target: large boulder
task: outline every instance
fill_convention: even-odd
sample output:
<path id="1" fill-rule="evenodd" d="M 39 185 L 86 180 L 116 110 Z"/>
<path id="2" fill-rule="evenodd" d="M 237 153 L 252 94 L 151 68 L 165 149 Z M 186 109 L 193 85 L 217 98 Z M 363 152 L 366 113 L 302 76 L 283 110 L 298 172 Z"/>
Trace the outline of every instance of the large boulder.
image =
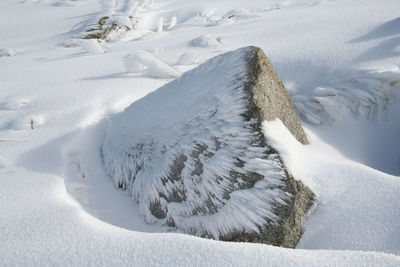
<path id="1" fill-rule="evenodd" d="M 138 203 L 140 212 L 147 222 L 168 225 L 186 233 L 223 240 L 258 242 L 294 248 L 300 238 L 302 221 L 313 202 L 314 194 L 299 181 L 295 180 L 285 167 L 281 158 L 275 149 L 269 145 L 262 132 L 261 123 L 265 120 L 280 119 L 299 142 L 305 145 L 308 141 L 282 82 L 277 77 L 270 62 L 259 47 L 247 47 L 215 57 L 134 103 L 123 112 L 112 118 L 101 150 L 106 170 L 118 187 L 129 192 Z"/>

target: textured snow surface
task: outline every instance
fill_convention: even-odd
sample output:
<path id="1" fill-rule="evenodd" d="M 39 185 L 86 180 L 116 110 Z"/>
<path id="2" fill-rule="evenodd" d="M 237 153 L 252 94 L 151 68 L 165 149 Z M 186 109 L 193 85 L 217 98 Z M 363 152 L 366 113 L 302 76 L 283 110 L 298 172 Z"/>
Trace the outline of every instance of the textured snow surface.
<path id="1" fill-rule="evenodd" d="M 101 43 L 105 53 L 96 53 L 98 46 L 86 46 L 74 39 L 102 16 L 102 2 L 95 0 L 1 0 L 0 5 L 0 50 L 0 134 L 0 266 L 189 266 L 400 266 L 400 242 L 399 237 L 400 153 L 399 52 L 399 0 L 338 0 L 334 1 L 304 0 L 280 1 L 204 0 L 138 1 L 136 30 L 126 32 L 118 41 Z M 170 81 L 165 78 L 154 78 L 146 74 L 127 72 L 124 58 L 144 49 L 181 73 L 216 55 L 248 45 L 260 46 L 270 59 L 292 96 L 304 121 L 312 145 L 301 147 L 277 122 L 265 127 L 266 133 L 279 149 L 292 173 L 307 183 L 319 196 L 319 205 L 307 222 L 299 249 L 292 250 L 263 245 L 218 242 L 175 233 L 165 233 L 167 229 L 145 223 L 139 215 L 138 206 L 125 194 L 116 189 L 102 167 L 99 150 L 108 125 L 108 118 L 121 111 L 137 100 Z M 222 44 L 214 47 L 193 46 L 191 42 L 201 36 L 210 36 Z M 346 108 L 335 115 L 335 105 Z M 162 18 L 163 32 L 157 32 Z M 118 8 L 123 6 L 126 1 L 119 1 Z"/>
<path id="2" fill-rule="evenodd" d="M 251 48 L 243 48 L 211 59 L 195 69 L 184 74 L 178 79 L 166 85 L 132 105 L 112 119 L 102 149 L 106 170 L 113 179 L 116 186 L 127 190 L 139 204 L 140 212 L 148 223 L 160 222 L 174 226 L 187 232 L 202 236 L 207 235 L 216 238 L 235 232 L 259 232 L 259 228 L 271 223 L 277 222 L 278 217 L 274 211 L 275 204 L 285 204 L 288 195 L 282 190 L 286 174 L 278 155 L 266 147 L 260 147 L 260 134 L 254 131 L 256 121 L 246 121 L 243 115 L 247 111 L 248 99 L 244 89 L 248 79 L 248 64 Z M 240 176 L 249 174 L 263 176 L 255 182 L 243 180 Z M 152 210 L 153 205 L 158 205 L 161 213 L 158 219 Z M 236 173 L 238 179 L 232 179 L 232 172 Z M 173 173 L 175 168 L 181 168 L 177 173 Z"/>

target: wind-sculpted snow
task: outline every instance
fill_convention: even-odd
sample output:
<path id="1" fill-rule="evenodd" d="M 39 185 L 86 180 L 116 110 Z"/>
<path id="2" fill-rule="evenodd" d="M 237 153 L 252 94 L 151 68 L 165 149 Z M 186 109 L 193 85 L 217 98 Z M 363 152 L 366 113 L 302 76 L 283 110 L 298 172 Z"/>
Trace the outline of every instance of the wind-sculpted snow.
<path id="1" fill-rule="evenodd" d="M 330 86 L 325 86 L 317 87 L 313 92 L 311 97 L 301 96 L 294 96 L 293 101 L 298 111 L 310 122 L 316 124 L 320 124 L 338 122 L 352 114 L 363 119 L 375 121 L 386 120 L 388 106 L 395 96 L 396 91 L 398 91 L 400 86 L 400 69 L 396 69 L 381 71 L 370 71 L 367 73 L 360 73 L 346 80 L 334 83 Z"/>
<path id="2" fill-rule="evenodd" d="M 216 238 L 223 238 L 234 233 L 261 233 L 266 226 L 276 225 L 281 219 L 277 209 L 293 201 L 292 191 L 287 184 L 288 175 L 278 154 L 266 144 L 264 138 L 259 129 L 261 122 L 247 109 L 251 101 L 244 88 L 249 84 L 248 63 L 254 48 L 243 48 L 208 61 L 194 70 L 184 74 L 179 78 L 133 104 L 122 113 L 112 119 L 102 150 L 106 169 L 118 187 L 129 191 L 139 204 L 141 213 L 147 222 L 153 223 L 158 222 L 175 227 L 189 233 Z"/>

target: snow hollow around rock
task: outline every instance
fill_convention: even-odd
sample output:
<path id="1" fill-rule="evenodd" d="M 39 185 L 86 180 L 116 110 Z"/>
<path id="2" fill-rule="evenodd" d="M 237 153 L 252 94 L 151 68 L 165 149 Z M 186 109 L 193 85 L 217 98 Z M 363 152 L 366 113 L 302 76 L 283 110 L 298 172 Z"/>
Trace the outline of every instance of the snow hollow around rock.
<path id="1" fill-rule="evenodd" d="M 285 168 L 279 155 L 268 143 L 261 131 L 262 120 L 280 118 L 301 143 L 307 143 L 307 139 L 282 84 L 276 76 L 268 60 L 259 48 L 247 47 L 212 58 L 193 70 L 134 103 L 123 112 L 112 118 L 101 150 L 107 174 L 112 177 L 116 186 L 129 192 L 138 203 L 140 212 L 147 223 L 159 223 L 177 228 L 186 233 L 223 240 L 261 242 L 294 248 L 300 238 L 302 219 L 312 204 L 315 195 L 300 182 L 294 180 Z M 274 85 L 277 89 L 269 92 Z"/>

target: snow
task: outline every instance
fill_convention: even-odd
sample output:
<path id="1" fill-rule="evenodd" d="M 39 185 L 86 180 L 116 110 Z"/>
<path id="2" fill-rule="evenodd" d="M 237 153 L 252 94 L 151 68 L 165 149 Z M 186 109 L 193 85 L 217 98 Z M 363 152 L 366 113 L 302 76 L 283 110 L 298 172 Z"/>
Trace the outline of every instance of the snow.
<path id="1" fill-rule="evenodd" d="M 91 39 L 89 40 L 84 40 L 80 43 L 83 49 L 92 54 L 100 54 L 105 52 L 105 46 L 101 44 L 98 40 Z"/>
<path id="2" fill-rule="evenodd" d="M 336 81 L 331 85 L 315 88 L 311 97 L 307 97 L 295 95 L 293 97 L 295 103 L 299 108 L 299 112 L 312 123 L 320 124 L 341 121 L 351 115 L 357 116 L 367 120 L 378 121 L 386 120 L 388 106 L 390 102 L 396 99 L 396 95 L 400 87 L 399 81 L 400 69 L 397 67 L 386 70 L 378 70 L 360 71 L 361 73 L 355 73 L 343 81 Z"/>
<path id="3" fill-rule="evenodd" d="M 222 44 L 222 43 L 218 41 L 215 37 L 208 35 L 203 35 L 191 41 L 191 45 L 196 47 L 205 47 L 216 48 L 223 45 Z"/>
<path id="4" fill-rule="evenodd" d="M 178 77 L 181 73 L 176 69 L 158 57 L 153 54 L 145 50 L 141 50 L 134 53 L 128 55 L 123 58 L 125 67 L 127 72 L 134 73 L 139 73 L 155 78 L 174 78 Z"/>
<path id="5" fill-rule="evenodd" d="M 198 55 L 197 53 L 193 53 L 189 52 L 181 55 L 178 60 L 178 64 L 181 65 L 192 65 L 197 63 L 197 59 Z"/>
<path id="6" fill-rule="evenodd" d="M 10 57 L 18 55 L 21 52 L 17 49 L 0 49 L 0 57 L 10 56 L 8 57 Z"/>
<path id="7" fill-rule="evenodd" d="M 76 38 L 102 16 L 101 1 L 36 0 L 22 1 L 2 0 L 0 4 L 0 49 L 22 51 L 17 56 L 0 56 L 0 237 L 0 266 L 109 265 L 240 266 L 399 266 L 399 208 L 399 103 L 399 1 L 347 0 L 328 1 L 310 0 L 277 1 L 205 0 L 138 1 L 135 15 L 138 20 L 137 29 L 107 43 L 108 52 L 98 54 L 88 53 Z M 127 73 L 123 57 L 144 49 L 182 73 L 218 54 L 249 45 L 260 46 L 270 58 L 293 98 L 305 125 L 312 144 L 306 147 L 299 146 L 277 123 L 272 123 L 268 134 L 273 140 L 274 132 L 287 137 L 275 141 L 291 171 L 309 185 L 318 195 L 320 204 L 307 220 L 303 238 L 297 249 L 292 250 L 257 244 L 242 244 L 218 242 L 175 233 L 166 233 L 162 227 L 145 224 L 134 211 L 138 208 L 128 195 L 118 191 L 103 170 L 99 156 L 99 148 L 110 116 L 123 110 L 132 103 L 168 82 L 171 78 L 154 78 L 147 75 Z M 191 41 L 201 36 L 211 36 L 222 44 L 215 47 L 192 46 Z M 185 52 L 197 55 L 190 65 L 176 63 Z M 156 32 L 160 16 L 164 18 L 163 32 Z M 176 17 L 176 27 L 167 29 L 172 17 Z M 331 101 L 314 102 L 313 97 L 321 97 Z M 128 10 L 126 2 L 118 1 L 121 9 Z M 336 104 L 342 114 L 333 113 Z M 372 117 L 365 107 L 375 110 Z"/>
<path id="8" fill-rule="evenodd" d="M 289 133 L 280 121 L 276 121 L 264 124 L 264 130 L 274 146 L 281 154 L 292 171 L 296 174 L 319 195 L 319 205 L 306 222 L 306 230 L 298 247 L 310 249 L 340 249 L 374 251 L 385 251 L 390 253 L 399 254 L 400 250 L 399 228 L 394 227 L 400 216 L 400 212 L 391 203 L 397 203 L 400 187 L 397 177 L 383 173 L 356 162 L 350 161 L 333 148 L 329 146 L 313 134 L 308 134 L 311 138 L 311 145 L 306 147 L 300 146 L 297 142 Z M 321 158 L 319 150 L 324 152 L 325 157 Z"/>

